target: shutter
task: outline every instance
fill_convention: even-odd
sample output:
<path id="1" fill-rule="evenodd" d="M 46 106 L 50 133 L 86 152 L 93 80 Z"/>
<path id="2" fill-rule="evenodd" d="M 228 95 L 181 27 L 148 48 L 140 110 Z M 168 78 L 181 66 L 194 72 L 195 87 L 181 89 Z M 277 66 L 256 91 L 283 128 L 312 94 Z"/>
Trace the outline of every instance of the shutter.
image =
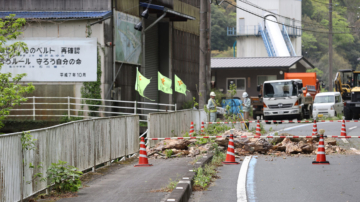
<path id="1" fill-rule="evenodd" d="M 150 83 L 145 90 L 145 96 L 156 102 L 158 102 L 158 69 L 159 65 L 158 52 L 158 24 L 155 24 L 153 27 L 146 31 L 145 36 L 145 77 L 149 79 L 151 78 L 151 82 Z M 149 19 L 145 20 L 146 27 L 150 25 L 155 21 L 153 20 Z M 149 100 L 145 99 L 145 102 L 150 102 Z M 150 105 L 147 105 L 147 108 L 150 108 Z M 158 107 L 154 105 L 154 109 Z"/>

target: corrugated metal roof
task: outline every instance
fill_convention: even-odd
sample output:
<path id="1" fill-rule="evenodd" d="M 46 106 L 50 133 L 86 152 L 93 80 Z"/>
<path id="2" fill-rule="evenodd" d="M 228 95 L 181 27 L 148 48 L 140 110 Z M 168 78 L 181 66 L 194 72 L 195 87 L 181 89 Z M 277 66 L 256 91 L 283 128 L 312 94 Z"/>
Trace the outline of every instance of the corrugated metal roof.
<path id="1" fill-rule="evenodd" d="M 299 57 L 254 57 L 232 58 L 212 58 L 211 61 L 211 68 L 215 69 L 218 68 L 262 68 L 273 67 L 271 68 L 280 67 L 285 67 L 289 68 L 290 67 L 299 61 L 302 60 L 307 63 L 312 67 L 312 65 L 306 60 L 301 56 L 297 56 Z"/>
<path id="2" fill-rule="evenodd" d="M 0 18 L 5 18 L 5 17 L 10 15 L 11 14 L 16 14 L 15 18 L 36 19 L 69 19 L 76 18 L 74 19 L 89 18 L 101 18 L 106 17 L 111 15 L 111 10 L 106 10 L 108 11 L 0 11 Z"/>

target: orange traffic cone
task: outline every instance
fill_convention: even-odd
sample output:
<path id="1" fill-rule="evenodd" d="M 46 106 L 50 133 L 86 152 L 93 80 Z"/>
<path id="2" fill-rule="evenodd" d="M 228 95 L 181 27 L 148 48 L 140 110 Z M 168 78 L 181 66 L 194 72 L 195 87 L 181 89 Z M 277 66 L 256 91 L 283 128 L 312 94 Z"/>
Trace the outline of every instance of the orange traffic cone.
<path id="1" fill-rule="evenodd" d="M 317 136 L 318 135 L 317 131 L 317 127 L 316 120 L 314 120 L 313 129 L 312 136 Z"/>
<path id="2" fill-rule="evenodd" d="M 148 161 L 146 149 L 144 138 L 145 137 L 141 137 L 140 147 L 139 156 L 139 164 L 138 164 L 133 167 L 145 167 L 152 166 L 152 164 L 149 164 Z"/>
<path id="3" fill-rule="evenodd" d="M 260 123 L 258 119 L 256 127 L 256 136 L 261 136 L 261 132 Z"/>
<path id="4" fill-rule="evenodd" d="M 324 130 L 320 130 L 319 133 L 320 131 L 320 138 L 318 148 L 317 156 L 316 161 L 313 161 L 312 164 L 331 164 L 327 161 L 326 160 L 325 149 L 323 136 Z"/>
<path id="5" fill-rule="evenodd" d="M 347 136 L 346 129 L 345 121 L 344 118 L 342 122 L 341 135 L 339 136 Z"/>
<path id="6" fill-rule="evenodd" d="M 202 122 L 201 127 L 201 135 L 205 134 L 204 133 L 204 122 Z"/>
<path id="7" fill-rule="evenodd" d="M 226 160 L 222 163 L 225 164 L 239 164 L 239 162 L 236 162 L 235 159 L 234 149 L 233 134 L 231 134 L 229 140 L 227 153 Z"/>
<path id="8" fill-rule="evenodd" d="M 192 137 L 194 130 L 193 122 L 191 122 L 190 131 L 189 132 L 189 136 Z"/>

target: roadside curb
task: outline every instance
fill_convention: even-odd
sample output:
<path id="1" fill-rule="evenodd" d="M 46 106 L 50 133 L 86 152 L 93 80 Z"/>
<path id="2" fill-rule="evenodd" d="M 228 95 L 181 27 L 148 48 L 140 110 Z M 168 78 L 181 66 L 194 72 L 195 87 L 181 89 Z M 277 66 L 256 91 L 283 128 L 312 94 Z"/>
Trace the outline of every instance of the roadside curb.
<path id="1" fill-rule="evenodd" d="M 213 156 L 213 153 L 207 153 L 207 154 L 197 161 L 193 167 L 193 169 L 186 172 L 178 183 L 174 190 L 172 191 L 165 201 L 166 202 L 187 202 L 192 194 L 192 190 L 193 180 L 195 176 L 195 174 L 194 170 L 200 167 L 202 167 L 212 160 Z"/>

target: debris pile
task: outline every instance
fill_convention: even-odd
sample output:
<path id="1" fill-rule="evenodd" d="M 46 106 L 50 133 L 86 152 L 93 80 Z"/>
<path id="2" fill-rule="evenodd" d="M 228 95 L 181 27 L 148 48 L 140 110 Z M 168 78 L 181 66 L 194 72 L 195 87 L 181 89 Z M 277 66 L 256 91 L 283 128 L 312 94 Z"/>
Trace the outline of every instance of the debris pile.
<path id="1" fill-rule="evenodd" d="M 305 139 L 307 138 L 280 138 L 275 136 L 274 138 L 240 138 L 246 136 L 253 136 L 253 133 L 236 130 L 234 130 L 234 140 L 235 154 L 239 156 L 254 154 L 274 154 L 277 156 L 284 154 L 316 154 L 318 145 L 319 138 Z M 208 139 L 190 139 L 188 140 L 184 139 L 178 140 L 174 139 L 161 141 L 152 148 L 147 148 L 148 158 L 162 158 L 186 156 L 191 157 L 195 157 L 213 149 L 213 142 L 217 143 L 220 150 L 225 151 L 228 145 L 230 131 L 226 131 L 221 138 L 217 138 L 212 142 Z M 338 146 L 337 147 L 336 139 L 332 138 L 325 138 L 325 148 L 326 154 L 337 153 L 341 154 L 347 152 Z M 292 136 L 291 134 L 283 133 L 279 136 Z"/>

